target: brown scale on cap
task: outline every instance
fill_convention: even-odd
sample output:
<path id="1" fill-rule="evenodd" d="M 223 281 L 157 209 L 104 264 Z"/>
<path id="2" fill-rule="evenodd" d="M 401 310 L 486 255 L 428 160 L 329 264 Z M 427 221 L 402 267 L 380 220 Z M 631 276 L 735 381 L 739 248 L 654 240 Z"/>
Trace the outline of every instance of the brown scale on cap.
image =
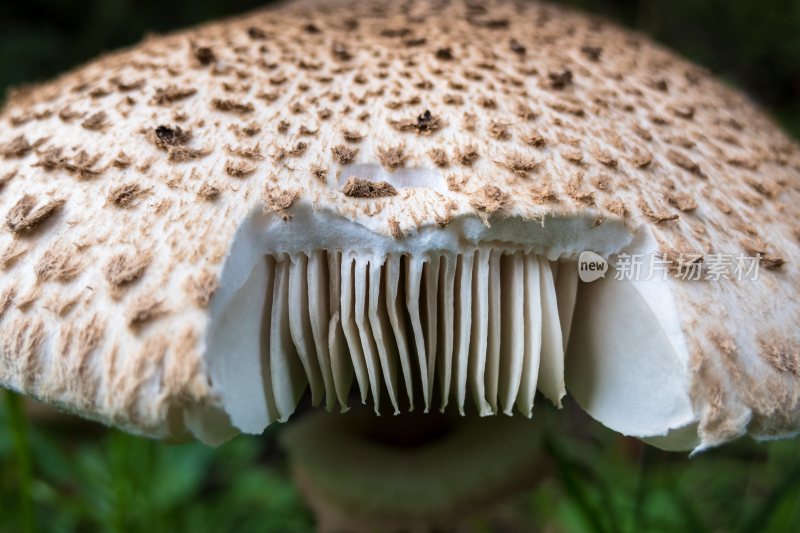
<path id="1" fill-rule="evenodd" d="M 493 185 L 485 185 L 472 194 L 470 200 L 470 204 L 479 211 L 489 214 L 493 214 L 503 210 L 509 205 L 511 199 L 510 194 Z"/>
<path id="2" fill-rule="evenodd" d="M 476 130 L 478 119 L 477 115 L 470 113 L 464 113 L 463 118 L 463 128 L 468 131 L 473 132 Z"/>
<path id="3" fill-rule="evenodd" d="M 2 191 L 3 187 L 9 182 L 17 175 L 18 171 L 16 168 L 5 173 L 4 175 L 0 176 L 0 191 Z"/>
<path id="4" fill-rule="evenodd" d="M 159 125 L 151 130 L 146 131 L 148 138 L 159 148 L 163 150 L 169 150 L 170 147 L 179 146 L 188 143 L 192 136 L 191 132 L 184 130 L 178 126 Z"/>
<path id="5" fill-rule="evenodd" d="M 404 238 L 405 234 L 402 230 L 399 221 L 395 218 L 390 218 L 388 221 L 390 229 L 391 234 L 395 239 L 399 239 Z"/>
<path id="6" fill-rule="evenodd" d="M 80 257 L 76 257 L 73 250 L 63 246 L 46 250 L 35 266 L 36 277 L 43 281 L 56 281 L 65 282 L 70 281 L 80 274 L 83 267 L 82 261 Z"/>
<path id="7" fill-rule="evenodd" d="M 12 287 L 5 290 L 0 296 L 0 319 L 5 312 L 12 304 L 14 300 L 15 294 L 15 289 Z"/>
<path id="8" fill-rule="evenodd" d="M 546 140 L 539 132 L 533 131 L 526 134 L 522 137 L 523 142 L 528 145 L 534 147 L 541 148 L 546 145 Z"/>
<path id="9" fill-rule="evenodd" d="M 396 145 L 398 146 L 380 147 L 377 150 L 377 156 L 383 166 L 389 169 L 394 169 L 400 167 L 402 167 L 406 159 L 405 149 L 404 145 Z"/>
<path id="10" fill-rule="evenodd" d="M 217 98 L 212 100 L 212 105 L 216 110 L 239 114 L 248 114 L 254 112 L 254 107 L 252 103 L 246 102 L 241 102 L 229 99 L 221 99 Z"/>
<path id="11" fill-rule="evenodd" d="M 212 151 L 208 149 L 199 149 L 182 146 L 176 146 L 168 148 L 168 161 L 175 163 L 184 163 L 200 159 L 208 156 Z"/>
<path id="12" fill-rule="evenodd" d="M 8 229 L 14 233 L 21 234 L 29 232 L 33 230 L 42 223 L 56 213 L 64 204 L 66 200 L 60 199 L 50 200 L 37 206 L 37 201 L 32 195 L 25 195 L 16 202 L 5 218 Z"/>
<path id="13" fill-rule="evenodd" d="M 225 172 L 230 176 L 237 178 L 241 178 L 246 177 L 254 173 L 257 167 L 253 164 L 243 161 L 227 161 L 225 165 Z"/>
<path id="14" fill-rule="evenodd" d="M 136 201 L 149 192 L 137 183 L 131 182 L 114 187 L 111 191 L 108 198 L 109 200 L 114 206 L 122 208 L 127 208 L 135 205 Z"/>
<path id="15" fill-rule="evenodd" d="M 698 205 L 692 196 L 686 193 L 675 193 L 667 196 L 667 200 L 681 211 L 686 212 L 695 211 L 698 207 Z"/>
<path id="16" fill-rule="evenodd" d="M 318 180 L 323 183 L 327 183 L 327 174 L 328 172 L 326 168 L 321 165 L 317 164 L 312 164 L 310 168 L 311 174 Z"/>
<path id="17" fill-rule="evenodd" d="M 460 165 L 465 166 L 471 166 L 480 156 L 477 147 L 474 145 L 466 145 L 468 146 L 460 147 L 456 148 L 454 156 L 456 160 Z"/>
<path id="18" fill-rule="evenodd" d="M 489 124 L 488 131 L 489 135 L 493 138 L 499 140 L 505 140 L 510 139 L 509 124 L 501 122 L 493 121 Z"/>
<path id="19" fill-rule="evenodd" d="M 26 374 L 20 384 L 29 388 L 35 384 L 40 374 L 41 363 L 39 358 L 40 352 L 45 336 L 45 325 L 41 319 L 35 318 L 19 317 L 11 325 L 12 335 L 4 336 L 0 342 L 0 348 L 4 354 L 12 354 L 17 358 L 17 363 Z"/>
<path id="20" fill-rule="evenodd" d="M 96 131 L 101 130 L 105 128 L 109 125 L 107 112 L 103 111 L 98 111 L 82 122 L 81 125 L 84 128 L 89 130 Z"/>
<path id="21" fill-rule="evenodd" d="M 225 149 L 231 154 L 247 159 L 254 160 L 261 160 L 265 157 L 261 154 L 261 150 L 259 145 L 248 147 L 241 146 L 233 147 L 229 145 L 226 145 Z"/>
<path id="22" fill-rule="evenodd" d="M 527 177 L 529 173 L 541 165 L 541 161 L 537 160 L 533 157 L 518 152 L 514 152 L 509 154 L 502 160 L 498 164 L 506 168 L 517 175 L 523 177 Z"/>
<path id="23" fill-rule="evenodd" d="M 183 100 L 197 94 L 197 89 L 190 87 L 181 87 L 174 85 L 168 85 L 168 86 L 157 88 L 152 98 L 151 103 L 158 105 L 162 105 Z"/>
<path id="24" fill-rule="evenodd" d="M 187 282 L 187 290 L 199 307 L 206 307 L 210 304 L 211 299 L 219 284 L 218 280 L 214 274 L 208 271 L 203 271 L 198 274 L 189 278 Z"/>
<path id="25" fill-rule="evenodd" d="M 704 177 L 704 175 L 699 164 L 677 150 L 671 150 L 667 152 L 667 158 L 676 165 L 700 177 Z"/>
<path id="26" fill-rule="evenodd" d="M 134 254 L 120 254 L 113 256 L 106 266 L 105 271 L 105 277 L 109 284 L 116 290 L 120 289 L 139 279 L 143 274 L 152 261 L 152 255 L 147 252 L 138 252 Z"/>
<path id="27" fill-rule="evenodd" d="M 288 221 L 292 218 L 288 211 L 299 197 L 299 191 L 295 190 L 291 190 L 268 188 L 265 192 L 264 196 L 265 204 L 265 210 L 277 213 L 284 221 Z"/>
<path id="28" fill-rule="evenodd" d="M 592 151 L 592 155 L 602 164 L 608 167 L 613 168 L 617 166 L 617 159 L 613 157 L 610 151 L 600 148 L 594 148 Z"/>
<path id="29" fill-rule="evenodd" d="M 24 135 L 20 135 L 15 138 L 4 145 L 0 145 L 0 154 L 5 158 L 21 158 L 28 154 L 33 148 Z"/>
<path id="30" fill-rule="evenodd" d="M 149 294 L 137 298 L 128 309 L 127 318 L 127 322 L 128 326 L 135 329 L 140 327 L 154 320 L 163 315 L 167 312 L 164 301 L 155 296 Z"/>
<path id="31" fill-rule="evenodd" d="M 558 202 L 558 194 L 548 185 L 538 187 L 534 187 L 529 190 L 532 201 L 537 204 L 550 203 Z"/>
<path id="32" fill-rule="evenodd" d="M 221 190 L 217 187 L 208 183 L 203 183 L 198 190 L 197 195 L 202 199 L 208 201 L 212 201 L 218 198 L 221 192 Z"/>
<path id="33" fill-rule="evenodd" d="M 396 195 L 397 191 L 392 185 L 384 181 L 374 182 L 361 178 L 350 176 L 347 180 L 342 188 L 342 192 L 346 196 L 354 198 L 377 198 Z"/>
<path id="34" fill-rule="evenodd" d="M 444 96 L 442 102 L 447 105 L 459 106 L 464 104 L 464 99 L 461 95 L 449 93 Z"/>
<path id="35" fill-rule="evenodd" d="M 701 326 L 709 302 L 730 311 L 722 332 L 736 342 L 741 358 L 784 351 L 755 350 L 768 325 L 776 346 L 796 346 L 798 306 L 793 300 L 778 310 L 765 292 L 794 294 L 800 283 L 800 250 L 794 221 L 800 218 L 800 150 L 744 97 L 646 39 L 557 6 L 504 1 L 483 5 L 457 0 L 447 4 L 302 0 L 273 9 L 147 40 L 139 46 L 101 58 L 54 81 L 12 93 L 0 114 L 0 215 L 5 218 L 0 238 L 0 294 L 17 293 L 0 322 L 1 358 L 18 358 L 25 365 L 0 368 L 0 381 L 67 407 L 97 397 L 91 415 L 151 434 L 167 435 L 169 409 L 214 402 L 201 351 L 211 303 L 199 305 L 186 279 L 219 279 L 236 230 L 254 209 L 290 222 L 295 204 L 341 215 L 391 239 L 461 217 L 515 216 L 528 220 L 569 216 L 604 221 L 595 232 L 623 220 L 628 229 L 650 233 L 664 247 L 762 254 L 760 280 L 733 284 L 680 282 L 671 285 L 695 368 L 693 398 L 698 406 L 710 406 L 700 427 L 709 443 L 748 430 L 735 425 L 729 405 L 745 392 L 730 385 L 725 355 Z M 59 324 L 43 306 L 48 301 L 70 302 L 81 283 L 94 287 L 94 295 L 60 319 L 78 329 L 96 315 L 125 317 L 140 330 L 106 321 L 84 384 L 68 390 L 53 388 L 54 377 L 23 375 L 21 367 L 48 372 Z M 381 172 L 426 170 L 440 176 L 441 191 L 395 187 L 391 199 L 361 202 L 342 193 L 340 168 L 354 163 L 382 168 Z M 40 298 L 28 281 L 55 240 L 87 244 L 70 251 L 82 265 L 75 279 L 42 284 Z M 129 245 L 153 252 L 153 261 L 119 301 L 112 298 L 104 267 Z M 743 403 L 754 409 L 750 429 L 768 434 L 795 431 L 788 408 L 774 400 L 772 416 L 762 408 L 771 398 L 759 387 Z M 746 379 L 774 383 L 776 396 L 792 397 L 800 388 L 795 376 L 765 363 Z M 148 374 L 172 376 L 149 398 L 131 376 Z M 246 179 L 224 179 L 230 160 L 235 165 L 259 165 Z M 125 402 L 99 394 L 98 383 L 122 383 Z M 193 331 L 180 343 L 164 342 L 163 331 Z M 169 236 L 169 256 L 158 252 L 163 236 Z M 383 151 L 403 143 L 402 159 Z M 381 31 L 410 29 L 410 33 L 388 37 Z M 366 175 L 359 175 L 369 191 L 378 185 Z M 409 13 L 425 23 L 404 23 Z"/>
<path id="36" fill-rule="evenodd" d="M 343 164 L 348 164 L 352 162 L 355 158 L 359 152 L 358 148 L 350 148 L 344 145 L 337 145 L 332 147 L 332 153 L 334 158 L 338 163 Z"/>
<path id="37" fill-rule="evenodd" d="M 415 118 L 396 120 L 390 120 L 389 123 L 396 129 L 400 131 L 412 131 L 422 135 L 428 135 L 442 128 L 443 124 L 440 118 L 432 114 L 430 110 L 426 110 Z"/>
<path id="38" fill-rule="evenodd" d="M 13 240 L 0 254 L 0 271 L 8 269 L 29 250 L 29 247 L 18 240 Z"/>
<path id="39" fill-rule="evenodd" d="M 243 125 L 237 124 L 231 124 L 229 128 L 236 136 L 252 137 L 260 133 L 262 128 L 254 122 L 251 122 Z"/>
<path id="40" fill-rule="evenodd" d="M 192 56 L 200 63 L 198 64 L 206 66 L 216 62 L 216 56 L 212 48 L 207 46 L 197 46 L 192 44 L 191 50 Z"/>
<path id="41" fill-rule="evenodd" d="M 429 156 L 434 163 L 438 167 L 447 167 L 449 164 L 449 158 L 446 151 L 440 148 L 432 148 L 428 153 Z"/>
<path id="42" fill-rule="evenodd" d="M 91 179 L 104 173 L 107 167 L 98 167 L 102 154 L 98 153 L 91 155 L 83 149 L 76 154 L 70 158 L 67 157 L 59 158 L 56 164 L 55 168 L 64 170 L 80 179 Z"/>
<path id="43" fill-rule="evenodd" d="M 746 252 L 754 256 L 760 256 L 760 264 L 767 269 L 780 269 L 787 261 L 782 257 L 775 255 L 769 251 L 770 246 L 759 239 L 754 240 L 749 238 L 742 239 L 742 246 Z"/>
<path id="44" fill-rule="evenodd" d="M 344 138 L 347 142 L 354 143 L 359 143 L 364 138 L 364 134 L 358 131 L 349 129 L 343 129 L 342 134 Z"/>
<path id="45" fill-rule="evenodd" d="M 581 173 L 577 173 L 572 176 L 566 184 L 565 189 L 566 194 L 575 201 L 580 204 L 591 206 L 595 205 L 595 192 L 591 190 L 587 190 L 584 184 L 584 175 Z"/>
<path id="46" fill-rule="evenodd" d="M 292 157 L 299 157 L 303 155 L 308 150 L 309 144 L 305 142 L 297 142 L 292 146 L 288 148 L 285 152 L 287 156 Z"/>
<path id="47" fill-rule="evenodd" d="M 652 154 L 645 150 L 639 149 L 635 149 L 633 155 L 630 159 L 631 163 L 638 168 L 642 169 L 648 167 L 652 162 Z"/>
<path id="48" fill-rule="evenodd" d="M 468 180 L 468 176 L 464 175 L 449 174 L 445 177 L 448 190 L 452 192 L 461 192 L 464 190 L 464 186 Z"/>
<path id="49" fill-rule="evenodd" d="M 60 317 L 64 317 L 70 313 L 70 311 L 74 309 L 81 299 L 81 295 L 77 294 L 69 298 L 62 299 L 54 296 L 42 305 Z"/>
<path id="50" fill-rule="evenodd" d="M 129 167 L 132 163 L 132 159 L 128 155 L 121 151 L 114 157 L 114 158 L 111 164 L 116 168 L 120 169 L 124 169 Z"/>
<path id="51" fill-rule="evenodd" d="M 277 125 L 277 129 L 278 133 L 284 134 L 284 133 L 288 132 L 291 126 L 290 122 L 286 120 L 281 120 Z"/>
<path id="52" fill-rule="evenodd" d="M 570 162 L 575 164 L 583 162 L 583 152 L 578 148 L 568 146 L 560 149 L 560 155 L 566 160 Z"/>
<path id="53" fill-rule="evenodd" d="M 41 284 L 36 284 L 28 288 L 27 292 L 20 294 L 16 300 L 17 308 L 23 311 L 27 311 L 30 307 L 40 299 L 41 293 Z"/>
<path id="54" fill-rule="evenodd" d="M 761 349 L 759 353 L 763 359 L 773 367 L 780 372 L 790 374 L 795 377 L 800 378 L 800 348 L 796 345 L 792 346 L 788 346 L 784 344 L 776 343 L 773 339 L 764 338 L 760 339 Z"/>
<path id="55" fill-rule="evenodd" d="M 679 219 L 679 213 L 670 213 L 664 210 L 656 210 L 651 207 L 649 203 L 644 200 L 640 200 L 639 207 L 643 214 L 655 223 L 659 224 Z"/>

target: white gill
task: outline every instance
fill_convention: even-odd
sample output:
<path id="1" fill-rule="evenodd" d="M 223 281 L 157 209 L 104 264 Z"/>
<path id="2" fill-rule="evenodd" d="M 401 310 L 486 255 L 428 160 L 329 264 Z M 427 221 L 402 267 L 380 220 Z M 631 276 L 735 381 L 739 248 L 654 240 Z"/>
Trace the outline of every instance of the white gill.
<path id="1" fill-rule="evenodd" d="M 354 381 L 362 403 L 371 402 L 377 414 L 384 410 L 395 413 L 421 405 L 423 409 L 454 407 L 462 414 L 472 406 L 481 415 L 518 412 L 530 418 L 537 389 L 557 405 L 565 393 L 564 354 L 578 282 L 574 264 L 554 262 L 534 253 L 481 246 L 467 253 L 434 255 L 422 260 L 403 254 L 390 253 L 376 258 L 346 250 L 266 255 L 262 261 L 267 280 L 261 324 L 261 370 L 268 420 L 287 420 L 308 387 L 313 404 L 346 409 Z"/>

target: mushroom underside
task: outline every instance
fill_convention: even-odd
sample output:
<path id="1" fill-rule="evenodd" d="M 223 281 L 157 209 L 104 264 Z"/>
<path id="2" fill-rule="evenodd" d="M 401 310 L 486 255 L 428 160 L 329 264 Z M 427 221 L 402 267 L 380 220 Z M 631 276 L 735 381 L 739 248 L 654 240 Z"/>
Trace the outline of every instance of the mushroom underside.
<path id="1" fill-rule="evenodd" d="M 592 284 L 579 283 L 575 258 L 584 247 L 606 254 L 636 243 L 610 232 L 594 243 L 574 242 L 568 224 L 513 221 L 489 224 L 485 221 L 465 220 L 457 230 L 432 229 L 403 248 L 382 245 L 367 229 L 321 223 L 305 226 L 301 218 L 281 224 L 260 213 L 238 233 L 229 258 L 228 280 L 213 306 L 207 341 L 206 361 L 213 384 L 221 396 L 223 409 L 195 408 L 186 416 L 189 429 L 203 441 L 218 444 L 237 432 L 260 433 L 272 422 L 289 420 L 304 394 L 309 394 L 312 405 L 347 411 L 354 400 L 371 405 L 376 414 L 453 409 L 462 415 L 518 414 L 531 419 L 537 390 L 559 407 L 567 389 L 590 414 L 615 430 L 645 438 L 664 448 L 692 448 L 694 416 L 686 393 L 685 370 L 670 328 L 669 298 L 656 288 L 606 279 Z"/>

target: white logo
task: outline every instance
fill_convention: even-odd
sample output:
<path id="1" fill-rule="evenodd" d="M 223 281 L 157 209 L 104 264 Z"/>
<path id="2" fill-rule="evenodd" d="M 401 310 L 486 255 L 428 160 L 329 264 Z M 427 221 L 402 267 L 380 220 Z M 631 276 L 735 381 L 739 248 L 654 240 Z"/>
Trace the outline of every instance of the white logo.
<path id="1" fill-rule="evenodd" d="M 578 272 L 580 280 L 587 283 L 594 281 L 600 278 L 604 278 L 609 267 L 607 261 L 601 256 L 591 251 L 585 251 L 580 254 L 578 264 Z"/>

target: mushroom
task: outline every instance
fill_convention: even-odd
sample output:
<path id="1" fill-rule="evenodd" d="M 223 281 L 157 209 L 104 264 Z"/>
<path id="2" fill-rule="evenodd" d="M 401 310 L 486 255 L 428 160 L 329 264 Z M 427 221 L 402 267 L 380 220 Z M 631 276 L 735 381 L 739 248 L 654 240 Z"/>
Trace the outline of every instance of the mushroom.
<path id="1" fill-rule="evenodd" d="M 0 116 L 0 384 L 78 414 L 148 436 L 219 444 L 239 433 L 259 434 L 270 424 L 289 420 L 306 394 L 312 405 L 344 411 L 359 400 L 379 413 L 447 411 L 471 417 L 504 413 L 533 426 L 535 392 L 559 406 L 568 392 L 595 420 L 665 449 L 700 451 L 746 434 L 762 440 L 793 435 L 800 429 L 800 314 L 799 283 L 800 150 L 753 104 L 703 71 L 637 35 L 559 7 L 517 2 L 433 4 L 310 0 L 156 38 L 88 64 L 52 82 L 12 93 Z M 581 283 L 577 260 L 587 250 L 612 265 L 604 278 Z M 659 265 L 657 275 L 628 275 L 639 258 Z M 758 271 L 757 279 L 736 277 L 740 263 Z M 329 416 L 326 427 L 355 415 Z"/>

